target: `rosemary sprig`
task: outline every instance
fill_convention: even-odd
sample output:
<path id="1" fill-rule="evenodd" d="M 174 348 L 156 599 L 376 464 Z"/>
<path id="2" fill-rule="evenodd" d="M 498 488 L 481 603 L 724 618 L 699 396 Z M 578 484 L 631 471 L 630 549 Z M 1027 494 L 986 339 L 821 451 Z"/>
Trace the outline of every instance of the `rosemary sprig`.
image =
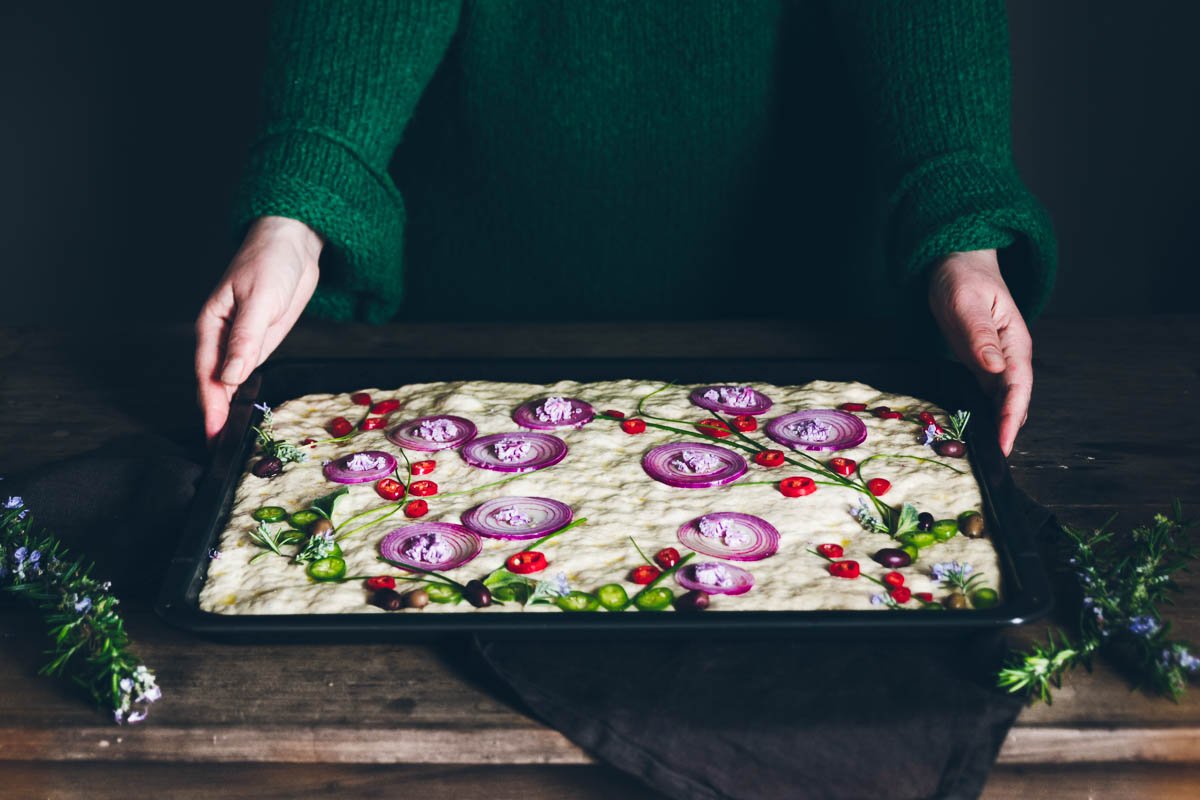
<path id="1" fill-rule="evenodd" d="M 947 425 L 936 437 L 937 441 L 948 440 L 964 441 L 965 437 L 965 431 L 970 419 L 970 411 L 960 410 L 953 413 L 949 418 Z"/>
<path id="2" fill-rule="evenodd" d="M 256 546 L 263 548 L 263 552 L 258 554 L 251 558 L 249 563 L 254 563 L 261 558 L 272 553 L 279 556 L 285 556 L 281 548 L 302 542 L 305 537 L 301 532 L 286 528 L 274 531 L 264 522 L 260 521 L 255 529 L 247 532 L 247 536 Z"/>
<path id="3" fill-rule="evenodd" d="M 1060 686 L 1064 675 L 1080 663 L 1089 668 L 1093 654 L 1103 651 L 1125 664 L 1149 691 L 1178 700 L 1186 691 L 1188 680 L 1200 674 L 1200 661 L 1193 643 L 1170 637 L 1170 624 L 1163 620 L 1157 605 L 1170 602 L 1170 595 L 1181 590 L 1171 577 L 1197 556 L 1190 537 L 1198 522 L 1184 519 L 1180 502 L 1174 502 L 1172 516 L 1156 515 L 1151 524 L 1134 528 L 1128 541 L 1119 541 L 1109 529 L 1112 518 L 1097 530 L 1087 531 L 1064 526 L 1062 547 L 1083 593 L 1077 635 L 1050 632 L 1047 645 L 1034 645 L 1030 651 L 1012 653 L 1009 664 L 996 676 L 998 685 L 1013 693 L 1025 694 L 1030 701 L 1052 702 L 1052 689 Z"/>
<path id="4" fill-rule="evenodd" d="M 259 427 L 251 426 L 255 433 L 258 444 L 266 456 L 277 458 L 283 464 L 306 461 L 308 457 L 299 447 L 289 442 L 281 440 L 275 438 L 273 427 L 274 422 L 272 409 L 265 403 L 259 403 L 254 406 L 261 411 L 263 415 Z"/>
<path id="5" fill-rule="evenodd" d="M 154 674 L 132 653 L 122 617 L 117 611 L 119 600 L 111 594 L 111 583 L 98 581 L 80 559 L 72 558 L 58 539 L 45 530 L 34 526 L 33 519 L 20 497 L 9 497 L 0 509 L 0 592 L 23 598 L 41 613 L 52 641 L 51 659 L 39 673 L 59 677 L 68 676 L 99 704 L 112 710 L 116 723 L 136 723 L 145 719 L 149 705 L 162 696 Z"/>

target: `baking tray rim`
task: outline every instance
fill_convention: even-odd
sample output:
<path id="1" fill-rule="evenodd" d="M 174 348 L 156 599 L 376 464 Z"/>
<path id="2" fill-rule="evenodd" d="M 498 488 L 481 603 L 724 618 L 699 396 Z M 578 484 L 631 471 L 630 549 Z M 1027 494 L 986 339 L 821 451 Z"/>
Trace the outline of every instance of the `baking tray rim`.
<path id="1" fill-rule="evenodd" d="M 154 609 L 170 625 L 206 637 L 234 641 L 307 640 L 304 634 L 328 638 L 383 637 L 399 641 L 468 634 L 509 638 L 584 635 L 719 635 L 749 636 L 833 633 L 969 633 L 1017 626 L 1045 617 L 1053 607 L 1053 594 L 1035 536 L 1023 514 L 1013 506 L 1019 493 L 996 442 L 993 411 L 966 368 L 945 360 L 860 360 L 813 358 L 652 358 L 356 359 L 277 359 L 260 366 L 235 394 L 227 424 L 219 436 L 200 481 L 174 557 L 169 561 Z M 290 373 L 354 375 L 380 369 L 433 371 L 442 377 L 404 381 L 498 379 L 523 382 L 522 368 L 562 370 L 580 380 L 596 380 L 595 369 L 620 365 L 630 378 L 676 367 L 685 372 L 750 378 L 754 370 L 792 370 L 809 375 L 800 383 L 851 370 L 856 380 L 878 386 L 880 380 L 860 372 L 882 369 L 934 375 L 945 382 L 937 394 L 951 388 L 962 393 L 959 405 L 973 411 L 967 442 L 1003 573 L 1005 599 L 996 609 L 896 614 L 873 610 L 711 611 L 700 614 L 576 614 L 532 613 L 407 615 L 364 613 L 289 615 L 218 614 L 199 609 L 198 598 L 212 547 L 221 534 L 238 480 L 253 442 L 250 425 L 254 405 L 278 377 Z M 947 406 L 940 399 L 914 389 L 906 392 Z M 506 377 L 472 377 L 481 370 L 489 374 L 499 369 Z M 371 382 L 359 381 L 340 390 L 350 392 Z M 723 378 L 687 378 L 687 384 Z"/>

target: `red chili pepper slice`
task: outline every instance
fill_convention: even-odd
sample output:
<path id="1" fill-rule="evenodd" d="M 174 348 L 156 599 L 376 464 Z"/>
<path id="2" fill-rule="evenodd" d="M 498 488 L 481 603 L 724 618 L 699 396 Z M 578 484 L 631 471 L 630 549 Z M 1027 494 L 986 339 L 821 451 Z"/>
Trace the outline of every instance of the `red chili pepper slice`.
<path id="1" fill-rule="evenodd" d="M 664 570 L 674 567 L 679 561 L 681 556 L 678 550 L 671 547 L 660 550 L 654 557 L 654 561 Z"/>
<path id="2" fill-rule="evenodd" d="M 792 498 L 806 496 L 811 494 L 817 490 L 817 486 L 814 480 L 810 478 L 802 476 L 784 478 L 779 483 L 779 490 L 784 496 Z"/>
<path id="3" fill-rule="evenodd" d="M 855 460 L 843 457 L 833 457 L 827 464 L 833 472 L 844 477 L 848 477 L 854 474 L 857 468 L 857 464 Z"/>
<path id="4" fill-rule="evenodd" d="M 395 577 L 389 576 L 377 576 L 366 579 L 366 587 L 374 592 L 382 589 L 389 589 L 394 590 L 396 585 Z"/>
<path id="5" fill-rule="evenodd" d="M 840 405 L 839 408 L 844 411 L 851 412 L 861 412 L 867 409 L 866 403 L 848 402 Z"/>
<path id="6" fill-rule="evenodd" d="M 607 410 L 601 413 L 605 415 L 613 417 L 620 419 L 624 419 L 627 415 L 623 412 L 618 410 Z"/>
<path id="7" fill-rule="evenodd" d="M 926 411 L 922 411 L 917 415 L 919 420 L 926 425 L 930 425 L 937 424 L 934 415 L 930 412 Z"/>
<path id="8" fill-rule="evenodd" d="M 549 564 L 543 553 L 536 551 L 523 551 L 509 557 L 506 561 L 506 568 L 516 574 L 528 574 L 545 570 Z"/>
<path id="9" fill-rule="evenodd" d="M 627 434 L 634 435 L 644 433 L 647 427 L 645 421 L 641 419 L 625 419 L 620 424 L 622 430 Z"/>
<path id="10" fill-rule="evenodd" d="M 875 496 L 881 496 L 887 493 L 890 489 L 892 485 L 888 480 L 881 478 L 875 478 L 867 481 L 867 489 Z"/>
<path id="11" fill-rule="evenodd" d="M 785 463 L 785 455 L 783 451 L 779 450 L 764 450 L 755 454 L 754 459 L 755 463 L 765 467 L 777 467 Z"/>
<path id="12" fill-rule="evenodd" d="M 359 392 L 351 395 L 350 398 L 352 403 L 363 406 L 370 406 L 372 402 L 370 394 L 363 392 Z"/>
<path id="13" fill-rule="evenodd" d="M 375 486 L 376 492 L 383 498 L 392 501 L 400 500 L 405 494 L 405 486 L 399 481 L 389 476 L 378 481 Z"/>
<path id="14" fill-rule="evenodd" d="M 347 435 L 353 431 L 353 424 L 343 417 L 337 417 L 330 422 L 328 428 L 329 432 L 335 437 L 339 438 Z"/>
<path id="15" fill-rule="evenodd" d="M 366 417 L 360 424 L 360 429 L 364 431 L 374 430 L 382 428 L 386 426 L 386 420 L 381 417 Z"/>
<path id="16" fill-rule="evenodd" d="M 382 415 L 386 415 L 392 413 L 400 408 L 400 401 L 395 399 L 390 399 L 375 403 L 371 408 L 371 413 Z"/>
<path id="17" fill-rule="evenodd" d="M 823 556 L 827 558 L 839 558 L 843 556 L 844 550 L 841 545 L 833 543 L 819 544 L 816 549 Z"/>
<path id="18" fill-rule="evenodd" d="M 904 604 L 910 600 L 912 596 L 911 590 L 908 587 L 900 586 L 890 590 L 891 597 L 898 603 Z"/>
<path id="19" fill-rule="evenodd" d="M 409 487 L 409 491 L 413 496 L 422 497 L 435 495 L 438 491 L 438 487 L 435 482 L 427 480 L 413 481 Z"/>
<path id="20" fill-rule="evenodd" d="M 411 467 L 412 473 L 415 475 L 424 475 L 433 472 L 436 467 L 436 462 L 432 460 L 421 460 L 423 461 L 412 462 Z"/>
<path id="21" fill-rule="evenodd" d="M 830 574 L 836 577 L 848 579 L 853 579 L 858 577 L 860 573 L 860 568 L 857 561 L 849 560 L 831 563 L 828 568 Z"/>
<path id="22" fill-rule="evenodd" d="M 888 586 L 895 587 L 903 586 L 905 580 L 903 575 L 895 571 L 886 573 L 883 577 L 883 580 Z"/>
<path id="23" fill-rule="evenodd" d="M 315 444 L 316 440 L 311 438 L 305 438 L 298 443 L 298 445 L 303 446 Z"/>
<path id="24" fill-rule="evenodd" d="M 889 411 L 878 414 L 878 416 L 883 419 L 887 419 L 891 420 L 903 418 L 903 413 L 896 411 Z"/>
<path id="25" fill-rule="evenodd" d="M 695 426 L 700 432 L 715 438 L 724 438 L 730 436 L 732 432 L 724 421 L 714 418 L 710 418 L 701 421 Z"/>
<path id="26" fill-rule="evenodd" d="M 428 513 L 428 503 L 418 498 L 407 503 L 404 509 L 405 516 L 412 518 L 416 518 L 421 517 Z"/>
<path id="27" fill-rule="evenodd" d="M 733 423 L 737 430 L 743 432 L 755 431 L 758 427 L 757 420 L 753 415 L 739 415 L 734 418 Z"/>
<path id="28" fill-rule="evenodd" d="M 632 582 L 642 585 L 648 584 L 655 580 L 661 573 L 659 569 L 653 566 L 644 564 L 637 567 L 632 571 L 631 576 Z"/>
<path id="29" fill-rule="evenodd" d="M 933 597 L 932 593 L 928 592 L 919 592 L 912 595 L 922 601 L 929 603 L 933 601 Z"/>

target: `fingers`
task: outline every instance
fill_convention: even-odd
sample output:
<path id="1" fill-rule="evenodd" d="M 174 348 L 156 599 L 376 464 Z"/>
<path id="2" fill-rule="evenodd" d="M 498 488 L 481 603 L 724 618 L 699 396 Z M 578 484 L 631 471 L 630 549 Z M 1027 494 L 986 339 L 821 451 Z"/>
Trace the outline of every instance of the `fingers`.
<path id="1" fill-rule="evenodd" d="M 232 323 L 225 349 L 225 359 L 220 371 L 220 381 L 227 386 L 237 388 L 261 362 L 264 339 L 273 317 L 270 304 L 254 292 L 249 292 L 246 297 L 236 304 L 232 318 Z"/>
<path id="2" fill-rule="evenodd" d="M 228 314 L 232 306 L 232 295 L 227 286 L 221 286 L 204 306 L 197 320 L 195 328 L 197 343 L 195 358 L 195 372 L 197 381 L 199 403 L 203 411 L 206 437 L 210 440 L 219 432 L 227 416 L 229 404 L 225 386 L 217 379 L 216 370 L 223 349 L 222 345 L 228 322 Z"/>
<path id="3" fill-rule="evenodd" d="M 1010 319 L 999 329 L 1006 365 L 1003 377 L 1003 395 L 1000 400 L 999 429 L 999 444 L 1006 457 L 1011 453 L 1016 437 L 1027 419 L 1033 385 L 1032 352 L 1032 340 L 1024 323 L 1014 307 Z"/>

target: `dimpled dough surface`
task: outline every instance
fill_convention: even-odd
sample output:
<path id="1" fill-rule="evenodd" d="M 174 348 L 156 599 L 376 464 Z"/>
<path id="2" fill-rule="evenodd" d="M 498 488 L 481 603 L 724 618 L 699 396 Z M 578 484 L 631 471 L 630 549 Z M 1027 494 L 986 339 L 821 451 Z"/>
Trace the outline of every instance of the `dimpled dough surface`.
<path id="1" fill-rule="evenodd" d="M 563 571 L 572 589 L 592 591 L 609 582 L 622 583 L 631 596 L 640 588 L 629 579 L 630 571 L 642 562 L 628 539 L 632 535 L 647 555 L 669 546 L 688 553 L 676 538 L 679 526 L 708 512 L 729 511 L 756 514 L 773 524 L 782 534 L 778 553 L 758 562 L 734 562 L 754 573 L 755 588 L 740 596 L 713 595 L 710 610 L 887 610 L 869 599 L 884 589 L 867 580 L 832 578 L 825 561 L 806 550 L 833 541 L 869 575 L 881 578 L 888 570 L 870 560 L 876 550 L 896 544 L 885 535 L 863 530 L 849 513 L 861 494 L 828 485 L 805 497 L 785 498 L 774 485 L 729 486 L 706 489 L 677 489 L 651 479 L 640 466 L 643 454 L 663 442 L 701 440 L 653 428 L 640 435 L 626 435 L 615 421 L 597 419 L 581 428 L 550 431 L 568 443 L 569 453 L 561 463 L 500 486 L 452 497 L 429 497 L 429 514 L 417 521 L 398 514 L 340 541 L 349 576 L 400 573 L 377 560 L 379 542 L 391 530 L 424 521 L 459 522 L 461 513 L 490 498 L 511 495 L 551 497 L 565 503 L 586 522 L 541 547 L 550 562 L 547 579 Z M 310 459 L 287 465 L 281 475 L 265 480 L 245 472 L 199 600 L 202 610 L 236 614 L 386 613 L 370 604 L 363 580 L 316 584 L 291 559 L 269 554 L 249 564 L 261 551 L 246 535 L 257 526 L 250 514 L 263 505 L 281 506 L 293 512 L 339 487 L 323 477 L 322 462 L 374 448 L 397 455 L 402 477 L 405 463 L 382 429 L 355 434 L 349 441 L 304 448 Z M 481 435 L 522 430 L 511 419 L 512 410 L 526 401 L 557 395 L 585 400 L 599 410 L 616 409 L 632 415 L 639 399 L 662 387 L 662 383 L 628 380 L 588 383 L 565 381 L 550 385 L 494 382 L 447 382 L 409 385 L 393 391 L 366 389 L 376 401 L 395 397 L 402 407 L 390 416 L 387 430 L 404 421 L 431 414 L 453 414 L 473 420 Z M 966 459 L 942 459 L 966 471 L 965 475 L 909 459 L 877 459 L 866 466 L 867 477 L 884 477 L 893 483 L 884 500 L 896 507 L 907 502 L 942 519 L 981 508 L 981 493 Z M 766 420 L 796 410 L 836 407 L 846 401 L 886 406 L 911 414 L 928 409 L 944 420 L 945 411 L 915 398 L 883 393 L 865 384 L 818 381 L 791 387 L 749 383 L 775 402 L 750 437 L 776 448 L 761 432 Z M 990 539 L 958 536 L 923 550 L 919 561 L 901 570 L 911 591 L 949 594 L 928 575 L 931 564 L 950 561 L 969 562 L 986 585 L 1001 590 L 997 556 Z M 283 403 L 274 410 L 276 439 L 292 442 L 329 438 L 324 428 L 335 416 L 359 421 L 365 409 L 350 402 L 350 394 L 312 394 Z M 869 434 L 861 446 L 836 453 L 815 454 L 824 461 L 837 454 L 861 462 L 871 454 L 886 453 L 938 458 L 919 441 L 919 427 L 906 420 L 885 420 L 860 412 Z M 437 481 L 440 493 L 458 492 L 502 479 L 506 474 L 467 466 L 456 449 L 434 453 L 406 452 L 411 460 L 435 459 L 436 471 L 423 477 Z M 522 547 L 522 543 L 484 538 L 480 557 L 445 574 L 462 583 L 485 575 Z M 650 399 L 647 410 L 658 416 L 696 421 L 712 415 L 688 401 L 692 386 L 671 387 Z M 371 483 L 353 485 L 337 503 L 335 524 L 361 511 L 384 504 Z M 811 474 L 790 465 L 769 469 L 754 464 L 750 453 L 745 454 L 750 470 L 737 483 Z M 398 613 L 470 613 L 478 610 L 464 602 Z M 520 612 L 521 605 L 512 602 L 487 608 L 486 613 Z M 524 611 L 560 613 L 555 606 L 538 604 Z M 672 578 L 662 584 L 681 591 Z M 691 563 L 713 560 L 698 554 Z"/>

